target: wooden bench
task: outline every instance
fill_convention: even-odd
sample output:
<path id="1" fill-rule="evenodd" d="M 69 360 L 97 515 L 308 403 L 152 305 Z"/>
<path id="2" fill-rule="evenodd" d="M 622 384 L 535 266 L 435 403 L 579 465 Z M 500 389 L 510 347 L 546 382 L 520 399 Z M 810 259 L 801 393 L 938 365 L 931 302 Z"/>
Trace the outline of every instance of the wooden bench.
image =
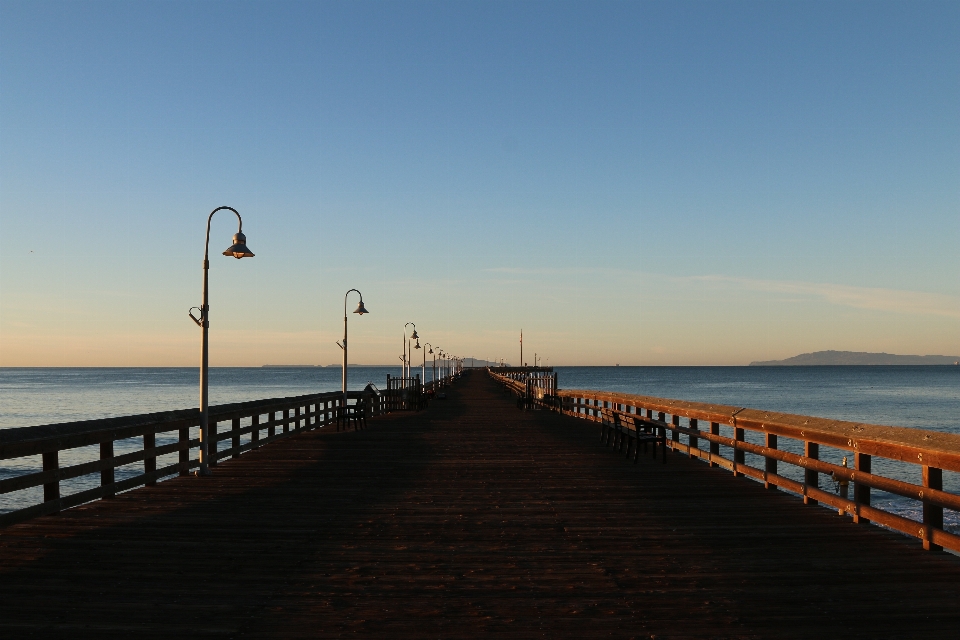
<path id="1" fill-rule="evenodd" d="M 354 430 L 366 427 L 365 413 L 363 404 L 359 402 L 352 405 L 347 405 L 340 410 L 337 423 L 337 430 L 338 432 L 342 423 L 344 430 L 348 430 L 350 423 L 353 422 Z"/>
<path id="2" fill-rule="evenodd" d="M 657 444 L 661 447 L 663 463 L 666 463 L 666 428 L 648 420 L 637 414 L 627 414 L 608 408 L 601 408 L 601 444 L 611 445 L 619 451 L 625 451 L 625 457 L 630 458 L 631 444 L 633 448 L 633 462 L 637 462 L 641 443 L 646 451 L 647 444 L 653 444 L 653 459 L 657 458 Z"/>

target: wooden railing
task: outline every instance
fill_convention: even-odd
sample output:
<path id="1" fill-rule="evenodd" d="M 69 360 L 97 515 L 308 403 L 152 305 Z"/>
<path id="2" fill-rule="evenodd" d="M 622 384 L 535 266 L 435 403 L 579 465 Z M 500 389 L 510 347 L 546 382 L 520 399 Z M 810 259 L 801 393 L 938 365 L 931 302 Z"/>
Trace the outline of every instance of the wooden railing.
<path id="1" fill-rule="evenodd" d="M 488 369 L 493 376 L 518 396 L 519 403 L 525 406 L 533 402 L 540 401 L 545 397 L 556 395 L 558 380 L 557 375 L 551 367 L 492 367 Z"/>
<path id="2" fill-rule="evenodd" d="M 538 407 L 555 410 L 578 418 L 600 422 L 602 408 L 641 418 L 643 423 L 668 430 L 667 447 L 738 475 L 761 481 L 769 488 L 779 488 L 798 494 L 806 504 L 822 503 L 850 516 L 858 523 L 873 522 L 920 539 L 927 550 L 946 548 L 960 553 L 960 536 L 944 530 L 944 508 L 960 512 L 960 495 L 943 490 L 943 471 L 960 472 L 960 435 L 919 429 L 849 422 L 730 406 L 597 391 L 560 390 L 535 402 Z M 913 500 L 922 508 L 922 522 L 871 505 L 871 488 Z M 910 465 L 921 478 L 921 485 L 874 472 L 873 457 Z M 820 488 L 821 475 L 826 475 L 836 483 L 853 485 L 852 499 Z M 827 450 L 835 457 L 849 452 L 855 462 L 852 468 L 820 459 Z M 522 392 L 521 383 L 491 371 L 491 375 L 514 393 Z M 787 477 L 777 468 L 780 462 L 797 467 L 799 480 Z M 758 456 L 763 467 L 747 465 L 747 453 Z M 762 444 L 747 442 L 746 433 L 751 431 Z"/>
<path id="3" fill-rule="evenodd" d="M 40 456 L 42 469 L 0 479 L 0 495 L 43 486 L 43 502 L 0 514 L 0 527 L 41 515 L 50 514 L 143 485 L 155 485 L 159 479 L 174 475 L 186 475 L 200 464 L 191 451 L 199 447 L 199 409 L 186 410 L 58 424 L 0 430 L 0 461 L 20 460 L 20 466 L 29 468 L 29 457 Z M 211 467 L 224 458 L 235 458 L 248 451 L 301 431 L 338 423 L 344 396 L 340 391 L 287 398 L 269 399 L 210 407 L 211 447 Z M 348 392 L 348 400 L 361 406 L 364 415 L 371 416 L 387 412 L 387 399 L 382 393 Z M 99 445 L 99 458 L 61 467 L 61 452 Z M 98 473 L 100 477 L 98 486 L 61 497 L 61 482 Z M 143 446 L 115 456 L 115 442 L 140 437 Z M 117 468 L 142 462 L 142 472 L 120 480 L 115 477 Z M 177 461 L 157 468 L 157 459 L 177 453 Z M 157 436 L 173 442 L 157 445 Z M 229 447 L 219 448 L 222 442 L 229 442 Z M 219 427 L 225 424 L 230 426 L 224 430 Z"/>

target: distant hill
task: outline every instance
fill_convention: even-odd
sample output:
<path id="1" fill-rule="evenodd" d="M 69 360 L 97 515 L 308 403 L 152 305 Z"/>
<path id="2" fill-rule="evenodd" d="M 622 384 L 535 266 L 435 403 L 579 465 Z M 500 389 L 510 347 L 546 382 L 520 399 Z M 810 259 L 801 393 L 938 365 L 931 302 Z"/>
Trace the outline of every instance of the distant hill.
<path id="1" fill-rule="evenodd" d="M 802 354 L 783 360 L 761 361 L 750 362 L 750 366 L 813 366 L 836 365 L 954 365 L 960 362 L 960 356 L 925 355 L 927 356 L 841 351 L 829 350 Z"/>

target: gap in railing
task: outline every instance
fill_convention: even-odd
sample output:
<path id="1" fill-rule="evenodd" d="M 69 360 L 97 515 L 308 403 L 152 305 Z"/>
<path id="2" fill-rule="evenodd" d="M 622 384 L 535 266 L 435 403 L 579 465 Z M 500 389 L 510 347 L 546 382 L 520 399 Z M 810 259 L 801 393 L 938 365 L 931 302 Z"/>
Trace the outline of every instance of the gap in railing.
<path id="1" fill-rule="evenodd" d="M 43 487 L 30 487 L 32 488 L 22 489 L 4 494 L 0 503 L 0 514 L 7 513 L 32 506 L 43 501 Z M 29 473 L 40 469 L 33 469 L 24 473 Z"/>

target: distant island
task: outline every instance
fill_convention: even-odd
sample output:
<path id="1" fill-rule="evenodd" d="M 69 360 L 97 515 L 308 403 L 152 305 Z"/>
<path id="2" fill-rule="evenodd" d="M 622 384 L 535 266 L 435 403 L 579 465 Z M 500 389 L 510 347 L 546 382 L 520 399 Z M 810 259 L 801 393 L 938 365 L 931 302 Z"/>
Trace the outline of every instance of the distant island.
<path id="1" fill-rule="evenodd" d="M 898 355 L 883 353 L 853 352 L 829 350 L 802 354 L 782 360 L 760 361 L 751 362 L 749 366 L 813 366 L 836 365 L 960 365 L 960 356 L 924 355 Z"/>

